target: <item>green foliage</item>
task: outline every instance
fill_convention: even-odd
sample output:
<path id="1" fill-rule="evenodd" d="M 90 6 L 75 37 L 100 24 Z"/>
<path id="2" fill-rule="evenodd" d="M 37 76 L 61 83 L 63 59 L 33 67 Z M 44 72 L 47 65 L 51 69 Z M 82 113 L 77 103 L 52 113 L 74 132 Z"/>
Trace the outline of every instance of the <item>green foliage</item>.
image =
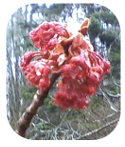
<path id="1" fill-rule="evenodd" d="M 90 16 L 96 17 L 95 18 L 100 20 L 104 22 L 103 23 L 114 25 L 119 25 L 118 21 L 116 17 L 110 10 L 106 9 L 105 10 L 97 11 Z"/>
<path id="2" fill-rule="evenodd" d="M 49 9 L 48 8 L 50 15 L 52 13 L 58 15 L 62 12 L 65 6 L 65 4 L 52 4 Z"/>
<path id="3" fill-rule="evenodd" d="M 58 21 L 59 20 L 59 16 L 60 16 L 65 7 L 65 4 L 51 4 L 48 8 L 46 4 L 42 4 L 39 9 L 40 9 L 40 11 L 42 14 L 44 18 L 44 21 Z"/>
<path id="4" fill-rule="evenodd" d="M 104 23 L 114 25 L 119 25 L 118 21 L 115 15 L 109 10 L 105 11 L 102 11 L 101 15 L 102 19 L 104 22 Z"/>
<path id="5" fill-rule="evenodd" d="M 101 42 L 106 45 L 107 48 L 111 47 L 110 46 L 113 42 L 113 40 L 114 42 L 117 36 L 117 32 L 114 30 L 107 30 L 105 31 L 101 34 L 99 36 Z"/>
<path id="6" fill-rule="evenodd" d="M 54 95 L 50 93 L 48 97 L 46 98 L 44 102 L 46 105 L 47 110 L 50 112 L 52 112 L 53 110 L 53 112 L 57 110 L 58 112 L 58 106 L 55 105 L 51 102 L 53 101 L 51 101 L 54 96 Z"/>
<path id="7" fill-rule="evenodd" d="M 22 85 L 21 88 L 21 99 L 32 99 L 34 95 L 36 92 L 37 88 L 36 87 L 32 87 L 28 85 Z"/>
<path id="8" fill-rule="evenodd" d="M 98 21 L 100 20 L 95 17 L 93 15 L 91 18 L 91 24 L 89 30 L 90 37 L 92 34 L 93 38 L 95 38 L 100 34 L 101 34 L 103 30 L 102 31 L 102 26 L 100 21 Z"/>

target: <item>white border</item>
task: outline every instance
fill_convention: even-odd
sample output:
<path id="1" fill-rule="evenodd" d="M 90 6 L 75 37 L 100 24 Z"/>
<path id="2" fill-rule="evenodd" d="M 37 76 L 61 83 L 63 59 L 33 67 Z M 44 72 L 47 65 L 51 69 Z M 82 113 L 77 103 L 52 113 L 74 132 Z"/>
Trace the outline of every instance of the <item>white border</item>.
<path id="1" fill-rule="evenodd" d="M 11 128 L 6 117 L 6 85 L 5 81 L 6 75 L 6 59 L 5 61 L 6 53 L 6 29 L 7 23 L 12 14 L 19 8 L 26 4 L 42 2 L 51 3 L 66 3 L 67 1 L 65 0 L 61 1 L 57 0 L 53 1 L 52 2 L 48 0 L 44 1 L 38 0 L 27 0 L 23 1 L 13 0 L 5 0 L 1 2 L 0 15 L 0 65 L 1 63 L 0 74 L 1 81 L 0 88 L 1 93 L 0 102 L 0 138 L 1 142 L 0 144 L 4 146 L 8 145 L 13 147 L 28 146 L 33 147 L 38 145 L 39 146 L 61 146 L 59 145 L 66 146 L 89 146 L 94 146 L 99 147 L 103 145 L 106 146 L 110 146 L 117 147 L 121 144 L 122 144 L 124 140 L 125 122 L 125 100 L 123 90 L 124 85 L 123 81 L 125 81 L 124 76 L 125 74 L 122 66 L 122 81 L 121 79 L 122 84 L 121 93 L 122 91 L 121 108 L 121 113 L 120 122 L 119 122 L 117 127 L 116 128 L 111 134 L 104 138 L 97 140 L 89 141 L 91 140 L 75 141 L 46 141 L 32 141 L 22 138 L 15 133 Z M 94 0 L 86 0 L 82 1 L 76 0 L 78 1 L 68 1 L 68 3 L 74 3 L 72 2 L 81 3 L 96 3 L 105 6 L 111 10 L 116 16 L 119 21 L 121 29 L 121 40 L 122 38 L 121 45 L 121 59 L 122 65 L 125 63 L 124 58 L 125 60 L 124 54 L 125 47 L 123 39 L 125 36 L 123 32 L 125 32 L 125 27 L 124 29 L 125 23 L 123 19 L 124 17 L 123 15 L 125 14 L 124 1 L 122 0 L 116 1 L 104 0 L 106 1 Z"/>

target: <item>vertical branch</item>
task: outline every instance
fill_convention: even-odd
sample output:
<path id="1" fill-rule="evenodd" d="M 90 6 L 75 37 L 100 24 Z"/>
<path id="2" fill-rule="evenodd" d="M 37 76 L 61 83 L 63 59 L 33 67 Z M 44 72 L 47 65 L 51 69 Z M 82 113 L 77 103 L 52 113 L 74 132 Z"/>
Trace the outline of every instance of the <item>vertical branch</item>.
<path id="1" fill-rule="evenodd" d="M 25 137 L 26 130 L 27 130 L 33 117 L 36 115 L 38 108 L 44 104 L 44 100 L 47 96 L 49 92 L 49 91 L 56 80 L 60 75 L 61 74 L 52 74 L 51 78 L 50 79 L 51 82 L 49 88 L 43 93 L 39 93 L 39 91 L 37 91 L 37 92 L 34 96 L 34 98 L 31 104 L 26 110 L 20 119 L 19 118 L 18 124 L 18 128 L 16 132 L 20 135 L 20 136 Z"/>

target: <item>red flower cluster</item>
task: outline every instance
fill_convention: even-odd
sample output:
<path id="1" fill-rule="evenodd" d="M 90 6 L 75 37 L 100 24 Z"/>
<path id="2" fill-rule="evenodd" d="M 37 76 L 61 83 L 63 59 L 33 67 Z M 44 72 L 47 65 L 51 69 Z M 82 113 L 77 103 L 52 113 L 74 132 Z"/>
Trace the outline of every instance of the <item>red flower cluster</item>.
<path id="1" fill-rule="evenodd" d="M 38 86 L 39 90 L 42 92 L 43 92 L 49 87 L 50 83 L 49 75 L 53 72 L 55 71 L 55 72 L 60 68 L 59 65 L 65 60 L 66 56 L 64 53 L 64 48 L 58 43 L 60 42 L 62 37 L 64 38 L 68 38 L 70 34 L 69 33 L 66 29 L 66 26 L 62 26 L 61 24 L 54 22 L 51 23 L 45 22 L 39 26 L 30 33 L 29 35 L 34 43 L 35 43 L 35 47 L 40 48 L 41 48 L 41 51 L 27 52 L 24 55 L 21 60 L 21 65 L 23 70 L 25 74 L 27 79 L 29 80 L 28 84 L 29 84 L 32 86 Z M 61 55 L 64 54 L 63 56 Z"/>
<path id="2" fill-rule="evenodd" d="M 41 48 L 42 52 L 44 52 L 44 58 L 48 58 L 50 54 L 49 51 L 54 49 L 59 43 L 61 39 L 61 37 L 69 38 L 70 34 L 69 33 L 66 29 L 66 26 L 64 26 L 56 22 L 52 22 L 48 23 L 49 22 L 43 22 L 42 24 L 38 26 L 35 30 L 32 31 L 29 35 L 34 43 L 36 48 Z"/>
<path id="3" fill-rule="evenodd" d="M 30 36 L 34 43 L 36 47 L 41 48 L 41 51 L 31 52 L 26 53 L 22 58 L 21 65 L 25 74 L 27 79 L 29 80 L 29 84 L 33 86 L 38 86 L 39 90 L 43 92 L 48 88 L 50 84 L 50 80 L 49 78 L 51 73 L 55 73 L 60 72 L 62 78 L 58 85 L 58 89 L 60 90 L 56 93 L 55 97 L 52 101 L 56 104 L 58 104 L 62 109 L 66 109 L 71 108 L 80 110 L 88 107 L 89 103 L 88 95 L 94 95 L 96 92 L 100 83 L 102 82 L 104 75 L 110 72 L 111 67 L 109 62 L 104 59 L 97 53 L 93 51 L 93 47 L 90 42 L 86 40 L 85 36 L 87 32 L 90 22 L 89 18 L 82 25 L 80 29 L 78 34 L 75 36 L 65 28 L 67 27 L 55 22 L 51 23 L 46 22 L 41 25 L 30 33 Z"/>

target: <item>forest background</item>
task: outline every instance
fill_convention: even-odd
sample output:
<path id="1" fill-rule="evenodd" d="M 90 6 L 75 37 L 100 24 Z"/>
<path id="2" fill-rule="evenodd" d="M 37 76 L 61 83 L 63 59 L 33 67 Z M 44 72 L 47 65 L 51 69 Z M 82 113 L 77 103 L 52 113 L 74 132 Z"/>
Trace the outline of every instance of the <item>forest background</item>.
<path id="1" fill-rule="evenodd" d="M 12 16 L 8 24 L 7 31 L 7 51 L 6 49 L 7 56 L 6 60 L 7 64 L 7 113 L 10 124 L 14 130 L 17 128 L 17 122 L 19 118 L 25 110 L 32 100 L 34 94 L 37 89 L 26 85 L 26 80 L 21 70 L 20 65 L 20 58 L 26 51 L 35 49 L 28 35 L 30 31 L 44 21 L 57 21 L 66 22 L 72 20 L 73 17 L 77 22 L 81 23 L 86 17 L 91 18 L 92 22 L 89 31 L 89 36 L 92 43 L 95 48 L 100 54 L 111 62 L 112 68 L 112 73 L 105 77 L 103 84 L 99 88 L 99 90 L 96 95 L 97 96 L 91 97 L 91 105 L 88 110 L 82 111 L 69 110 L 67 111 L 60 111 L 58 107 L 54 106 L 50 101 L 54 92 L 55 88 L 54 86 L 49 96 L 46 100 L 45 106 L 40 109 L 38 114 L 33 120 L 29 129 L 27 133 L 27 138 L 34 139 L 51 139 L 49 140 L 56 139 L 98 139 L 103 137 L 110 133 L 115 127 L 119 119 L 120 111 L 120 31 L 119 24 L 117 19 L 111 11 L 104 7 L 99 5 L 87 4 L 55 4 L 48 6 L 44 5 L 32 4 L 33 5 L 28 5 L 17 10 Z"/>

